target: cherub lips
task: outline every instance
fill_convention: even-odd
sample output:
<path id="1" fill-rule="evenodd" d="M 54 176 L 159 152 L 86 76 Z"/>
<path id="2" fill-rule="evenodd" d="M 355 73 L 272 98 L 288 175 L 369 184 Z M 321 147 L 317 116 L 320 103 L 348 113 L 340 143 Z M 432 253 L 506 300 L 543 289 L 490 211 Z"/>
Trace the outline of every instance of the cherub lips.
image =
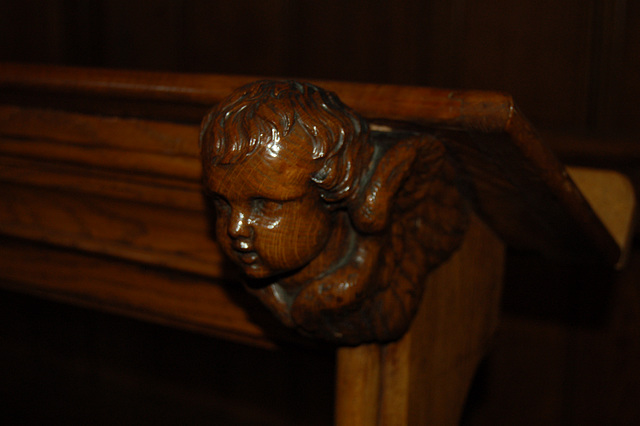
<path id="1" fill-rule="evenodd" d="M 258 256 L 256 252 L 254 251 L 251 251 L 247 252 L 237 252 L 238 258 L 245 264 L 249 265 L 253 264 L 258 260 Z"/>
<path id="2" fill-rule="evenodd" d="M 243 263 L 249 265 L 254 264 L 258 259 L 258 255 L 251 244 L 246 241 L 234 241 L 232 244 L 232 249 L 235 253 L 238 259 Z"/>

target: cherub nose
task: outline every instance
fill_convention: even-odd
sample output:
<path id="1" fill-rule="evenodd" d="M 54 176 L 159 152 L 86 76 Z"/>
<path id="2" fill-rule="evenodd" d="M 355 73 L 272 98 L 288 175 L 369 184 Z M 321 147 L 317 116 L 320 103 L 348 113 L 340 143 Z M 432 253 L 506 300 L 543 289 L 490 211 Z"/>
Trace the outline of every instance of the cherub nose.
<path id="1" fill-rule="evenodd" d="M 250 238 L 252 234 L 252 229 L 248 222 L 249 217 L 241 211 L 234 211 L 231 215 L 228 227 L 228 235 L 233 238 Z"/>

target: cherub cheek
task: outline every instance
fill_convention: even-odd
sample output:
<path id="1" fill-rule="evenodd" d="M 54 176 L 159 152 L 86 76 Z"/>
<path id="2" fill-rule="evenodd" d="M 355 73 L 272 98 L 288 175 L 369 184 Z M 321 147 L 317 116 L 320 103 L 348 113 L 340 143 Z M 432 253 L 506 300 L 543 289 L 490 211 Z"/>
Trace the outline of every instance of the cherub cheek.
<path id="1" fill-rule="evenodd" d="M 260 217 L 262 218 L 252 220 L 250 224 L 255 228 L 259 230 L 260 228 L 272 231 L 280 227 L 283 218 L 279 217 L 270 218 L 264 217 Z"/>

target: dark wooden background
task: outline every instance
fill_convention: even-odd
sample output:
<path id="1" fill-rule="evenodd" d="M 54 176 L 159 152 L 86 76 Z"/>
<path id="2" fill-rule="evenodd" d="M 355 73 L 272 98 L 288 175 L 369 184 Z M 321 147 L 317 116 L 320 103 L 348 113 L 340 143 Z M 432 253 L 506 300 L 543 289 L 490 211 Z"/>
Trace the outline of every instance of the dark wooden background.
<path id="1" fill-rule="evenodd" d="M 0 57 L 4 60 L 162 70 L 318 78 L 507 91 L 513 94 L 528 117 L 541 127 L 611 132 L 640 130 L 640 80 L 637 76 L 640 68 L 640 3 L 626 0 L 489 0 L 481 2 L 460 0 L 366 0 L 340 1 L 238 0 L 231 2 L 203 0 L 27 0 L 17 1 L 3 0 L 0 18 Z"/>
<path id="2" fill-rule="evenodd" d="M 640 2 L 629 0 L 372 0 L 336 1 L 238 0 L 232 1 L 180 0 L 1 0 L 0 5 L 0 60 L 119 68 L 313 78 L 507 91 L 513 95 L 526 116 L 541 130 L 561 158 L 570 163 L 620 169 L 640 182 Z M 207 384 L 222 383 L 218 365 L 225 371 L 238 363 L 219 355 L 215 347 L 228 345 L 197 336 L 1 292 L 0 350 L 6 379 L 2 381 L 2 401 L 23 416 L 32 407 L 32 421 L 58 415 L 107 423 L 123 419 L 150 420 L 173 424 L 181 418 L 206 423 L 220 413 L 244 413 L 248 424 L 251 410 L 268 425 L 286 421 L 302 424 L 301 412 L 312 413 L 319 425 L 331 415 L 320 415 L 331 402 L 330 380 L 310 365 L 332 365 L 326 356 L 299 354 L 298 363 L 283 362 L 273 353 L 231 347 L 244 362 L 251 357 L 265 360 L 262 368 L 251 367 L 237 377 L 225 377 L 226 387 Z M 577 424 L 640 424 L 640 250 L 635 249 L 628 269 L 621 274 L 582 273 L 560 267 L 549 273 L 550 266 L 524 256 L 511 254 L 504 304 L 505 315 L 493 348 L 476 381 L 465 418 L 466 424 Z M 276 392 L 249 393 L 244 405 L 219 403 L 227 388 L 235 389 L 226 396 L 239 396 L 239 389 L 254 385 L 250 376 L 267 369 Z M 302 371 L 312 371 L 310 382 L 296 376 Z M 218 417 L 217 424 L 233 424 Z"/>

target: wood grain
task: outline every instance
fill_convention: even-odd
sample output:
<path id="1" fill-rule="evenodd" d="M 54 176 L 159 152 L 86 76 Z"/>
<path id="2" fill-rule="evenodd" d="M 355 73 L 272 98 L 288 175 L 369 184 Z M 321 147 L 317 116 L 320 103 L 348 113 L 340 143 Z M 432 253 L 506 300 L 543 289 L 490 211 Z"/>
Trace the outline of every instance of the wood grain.
<path id="1" fill-rule="evenodd" d="M 218 102 L 235 87 L 254 78 L 246 77 L 176 74 L 3 64 L 0 68 L 0 92 L 5 96 L 0 107 L 0 184 L 4 202 L 0 209 L 0 230 L 7 235 L 136 262 L 211 277 L 237 277 L 235 270 L 224 260 L 211 234 L 212 218 L 201 194 L 197 125 L 207 107 Z M 408 121 L 416 130 L 436 132 L 458 165 L 468 200 L 507 243 L 518 244 L 550 255 L 598 259 L 611 265 L 619 260 L 619 248 L 555 159 L 521 115 L 508 95 L 486 92 L 456 92 L 426 88 L 331 82 L 322 83 L 365 116 L 396 120 L 390 124 L 401 127 Z"/>
<path id="2" fill-rule="evenodd" d="M 194 274 L 186 274 L 170 269 L 155 268 L 102 256 L 93 256 L 77 250 L 62 250 L 56 246 L 37 244 L 28 241 L 3 237 L 0 246 L 0 281 L 3 287 L 22 292 L 176 327 L 195 330 L 227 339 L 248 344 L 273 348 L 273 339 L 302 341 L 289 331 L 278 325 L 263 308 L 236 283 Z"/>
<path id="3" fill-rule="evenodd" d="M 0 126 L 3 130 L 3 135 L 36 140 L 55 141 L 71 145 L 104 149 L 110 148 L 143 153 L 151 153 L 189 157 L 198 157 L 198 147 L 192 143 L 198 137 L 199 127 L 166 121 L 152 120 L 128 119 L 115 116 L 93 115 L 66 112 L 62 109 L 23 108 L 11 105 L 0 105 Z"/>
<path id="4" fill-rule="evenodd" d="M 223 276 L 224 264 L 218 247 L 209 236 L 207 218 L 200 212 L 162 207 L 131 201 L 122 201 L 86 194 L 81 197 L 74 193 L 59 190 L 15 185 L 3 185 L 0 189 L 4 202 L 0 207 L 0 228 L 4 234 L 41 241 L 66 247 L 72 247 L 137 261 L 215 277 Z"/>
<path id="5" fill-rule="evenodd" d="M 378 424 L 379 405 L 381 377 L 378 373 L 381 367 L 381 349 L 379 344 L 367 344 L 354 347 L 346 347 L 339 350 L 337 356 L 335 415 L 335 426 L 362 426 Z"/>
<path id="6" fill-rule="evenodd" d="M 464 92 L 427 88 L 317 81 L 328 90 L 336 91 L 343 101 L 367 118 L 380 118 L 410 122 L 422 126 L 453 131 L 453 140 L 471 140 L 473 144 L 453 143 L 447 146 L 469 170 L 470 187 L 474 188 L 481 205 L 497 206 L 482 213 L 496 226 L 513 219 L 512 208 L 518 205 L 536 210 L 534 200 L 514 198 L 515 193 L 502 191 L 502 169 L 511 167 L 517 178 L 519 169 L 529 170 L 539 184 L 533 192 L 545 202 L 553 202 L 548 213 L 542 213 L 542 219 L 528 222 L 528 226 L 538 226 L 533 232 L 515 224 L 499 229 L 505 241 L 526 242 L 535 234 L 537 243 L 532 248 L 551 253 L 558 252 L 558 234 L 564 235 L 563 240 L 580 241 L 578 245 L 570 243 L 560 251 L 569 252 L 577 249 L 581 256 L 593 259 L 601 258 L 605 263 L 616 264 L 620 256 L 620 249 L 564 172 L 563 168 L 529 124 L 518 111 L 511 97 L 502 93 L 468 91 Z M 175 74 L 57 67 L 33 67 L 5 63 L 0 70 L 0 91 L 13 99 L 31 104 L 38 101 L 32 95 L 37 93 L 41 102 L 51 103 L 46 94 L 54 98 L 65 97 L 70 98 L 67 108 L 91 112 L 99 109 L 131 116 L 153 115 L 165 119 L 199 121 L 206 107 L 217 103 L 233 89 L 254 79 L 250 77 Z M 499 150 L 502 154 L 485 167 L 480 163 L 465 163 L 471 148 L 476 151 Z M 158 171 L 162 164 L 154 158 L 142 157 L 152 171 Z M 554 221 L 557 209 L 566 220 Z M 531 190 L 522 188 L 518 193 L 527 194 Z M 121 165 L 127 167 L 131 162 L 125 162 Z M 183 165 L 176 164 L 178 172 Z M 537 204 L 543 210 L 546 204 Z M 525 208 L 515 209 L 522 212 Z"/>
<path id="7" fill-rule="evenodd" d="M 304 344 L 305 340 L 290 336 L 233 286 L 237 274 L 222 257 L 210 235 L 210 218 L 200 192 L 200 172 L 197 157 L 198 124 L 205 110 L 252 77 L 170 74 L 12 65 L 0 66 L 0 193 L 5 202 L 0 205 L 0 232 L 11 237 L 3 239 L 0 277 L 7 288 L 195 330 L 256 345 L 273 346 L 273 342 L 291 339 Z M 416 424 L 457 422 L 471 377 L 495 326 L 501 275 L 502 242 L 525 241 L 542 252 L 567 251 L 585 260 L 613 264 L 620 260 L 620 249 L 561 166 L 518 111 L 509 95 L 487 92 L 456 92 L 427 88 L 329 82 L 319 83 L 337 92 L 345 102 L 377 124 L 437 133 L 458 165 L 468 200 L 485 222 L 500 232 L 497 237 L 479 221 L 474 221 L 462 250 L 427 280 L 426 294 L 413 326 L 403 339 L 380 348 L 357 347 L 339 350 L 338 394 L 355 403 L 338 405 L 338 421 L 347 424 L 378 422 Z"/>
<path id="8" fill-rule="evenodd" d="M 433 272 L 427 280 L 422 304 L 410 329 L 400 340 L 383 346 L 380 353 L 367 346 L 355 348 L 341 348 L 338 355 L 337 398 L 351 396 L 354 406 L 337 411 L 337 424 L 362 425 L 378 424 L 382 425 L 457 424 L 475 370 L 490 342 L 498 321 L 504 254 L 504 246 L 486 225 L 474 218 L 462 247 L 451 259 Z M 360 394 L 352 396 L 353 389 L 361 389 Z M 337 401 L 338 407 L 347 405 L 346 401 Z M 371 421 L 374 410 L 377 414 L 376 421 Z M 377 388 L 377 398 L 370 394 Z"/>

